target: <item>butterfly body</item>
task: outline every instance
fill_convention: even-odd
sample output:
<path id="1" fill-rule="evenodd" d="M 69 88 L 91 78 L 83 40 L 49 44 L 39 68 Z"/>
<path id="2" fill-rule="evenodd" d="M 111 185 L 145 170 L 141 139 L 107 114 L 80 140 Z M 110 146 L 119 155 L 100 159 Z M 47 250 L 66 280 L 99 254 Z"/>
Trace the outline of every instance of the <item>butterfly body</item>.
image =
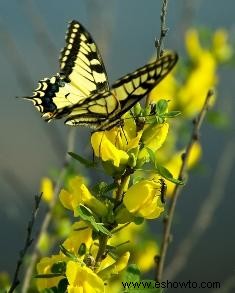
<path id="1" fill-rule="evenodd" d="M 60 72 L 50 78 L 46 78 L 40 81 L 38 87 L 34 92 L 32 96 L 25 98 L 32 101 L 37 109 L 42 113 L 43 118 L 47 121 L 54 119 L 66 118 L 65 123 L 72 126 L 81 125 L 85 125 L 96 130 L 104 130 L 109 129 L 118 124 L 122 115 L 130 109 L 147 94 L 167 75 L 177 62 L 177 55 L 173 53 L 168 54 L 147 65 L 144 66 L 118 80 L 110 87 L 104 65 L 101 56 L 95 43 L 89 34 L 81 24 L 76 21 L 72 21 L 69 26 L 66 38 L 66 47 L 61 51 L 60 64 Z"/>

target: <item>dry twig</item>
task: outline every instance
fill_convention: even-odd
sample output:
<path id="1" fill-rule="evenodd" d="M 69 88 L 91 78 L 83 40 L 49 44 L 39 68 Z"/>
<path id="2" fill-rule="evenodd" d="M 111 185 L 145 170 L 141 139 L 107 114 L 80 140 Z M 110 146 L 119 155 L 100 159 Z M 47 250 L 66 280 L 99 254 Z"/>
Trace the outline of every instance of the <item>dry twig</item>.
<path id="1" fill-rule="evenodd" d="M 42 194 L 39 196 L 35 196 L 35 203 L 34 208 L 32 212 L 31 218 L 28 224 L 27 231 L 27 233 L 24 246 L 22 250 L 20 251 L 19 256 L 16 267 L 13 279 L 11 286 L 8 292 L 8 293 L 12 293 L 20 283 L 19 278 L 19 274 L 21 266 L 24 260 L 24 258 L 27 252 L 33 241 L 32 236 L 32 232 L 36 217 L 39 209 L 39 205 L 41 200 Z"/>
<path id="2" fill-rule="evenodd" d="M 168 216 L 164 221 L 164 226 L 163 239 L 161 247 L 160 254 L 157 261 L 157 265 L 156 280 L 160 282 L 162 281 L 162 278 L 165 261 L 170 238 L 172 224 L 175 210 L 177 201 L 180 193 L 181 188 L 180 185 L 176 185 L 173 191 L 172 198 L 169 209 Z M 185 152 L 182 156 L 182 164 L 179 172 L 178 179 L 183 181 L 186 171 L 187 167 L 187 163 L 194 143 L 198 140 L 199 136 L 199 131 L 201 127 L 202 123 L 207 112 L 211 97 L 213 96 L 213 91 L 209 90 L 206 97 L 205 102 L 198 116 L 194 121 L 194 126 L 192 132 L 191 138 L 186 148 Z"/>
<path id="3" fill-rule="evenodd" d="M 182 241 L 173 258 L 173 260 L 166 269 L 165 274 L 167 279 L 172 280 L 182 271 L 186 264 L 190 254 L 195 246 L 197 244 L 208 228 L 212 221 L 216 211 L 220 204 L 224 196 L 227 183 L 231 170 L 234 164 L 235 155 L 234 151 L 235 147 L 235 140 L 229 141 L 224 150 L 222 155 L 221 155 L 214 173 L 214 177 L 212 182 L 210 191 L 208 195 L 204 200 L 199 211 L 195 221 L 190 231 L 183 241 Z"/>
<path id="4" fill-rule="evenodd" d="M 157 50 L 157 58 L 159 58 L 163 55 L 164 51 L 164 46 L 163 41 L 168 31 L 168 29 L 166 26 L 166 16 L 167 10 L 168 0 L 163 0 L 162 5 L 160 19 L 160 35 L 159 39 L 156 39 L 155 42 L 155 46 Z"/>
<path id="5" fill-rule="evenodd" d="M 155 46 L 157 50 L 157 59 L 161 57 L 162 56 L 164 52 L 163 45 L 163 41 L 166 36 L 167 32 L 168 32 L 168 28 L 166 26 L 166 16 L 167 10 L 168 0 L 162 0 L 162 5 L 160 19 L 160 37 L 155 39 Z M 147 107 L 149 105 L 150 101 L 149 99 L 150 95 L 147 95 L 145 105 Z"/>
<path id="6" fill-rule="evenodd" d="M 50 206 L 47 212 L 41 225 L 40 231 L 39 232 L 37 238 L 32 254 L 30 258 L 29 265 L 26 271 L 24 281 L 23 279 L 22 293 L 27 293 L 32 276 L 35 265 L 36 262 L 39 254 L 39 242 L 41 237 L 47 230 L 51 221 L 52 217 L 53 210 L 57 202 L 58 196 L 59 193 L 63 183 L 67 170 L 68 163 L 70 162 L 71 158 L 68 154 L 68 152 L 73 152 L 75 139 L 75 133 L 76 129 L 72 127 L 69 131 L 68 145 L 66 154 L 64 164 L 61 170 L 56 183 L 55 185 L 54 192 L 53 200 L 50 202 Z"/>

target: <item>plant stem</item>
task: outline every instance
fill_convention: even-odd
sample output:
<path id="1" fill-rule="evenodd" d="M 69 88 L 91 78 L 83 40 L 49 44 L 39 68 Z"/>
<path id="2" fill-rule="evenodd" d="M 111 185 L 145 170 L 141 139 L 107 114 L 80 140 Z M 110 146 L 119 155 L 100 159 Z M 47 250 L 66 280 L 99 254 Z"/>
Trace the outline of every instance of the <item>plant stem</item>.
<path id="1" fill-rule="evenodd" d="M 157 58 L 160 58 L 163 54 L 164 53 L 163 46 L 163 41 L 168 31 L 168 28 L 166 26 L 166 16 L 167 10 L 168 0 L 163 0 L 162 3 L 161 13 L 160 18 L 160 35 L 159 39 L 156 39 L 155 44 L 157 51 Z"/>
<path id="2" fill-rule="evenodd" d="M 13 279 L 11 286 L 8 292 L 8 293 L 12 293 L 20 283 L 19 278 L 19 272 L 25 256 L 28 250 L 31 245 L 33 240 L 32 237 L 32 232 L 36 217 L 39 209 L 39 205 L 41 200 L 42 194 L 39 196 L 35 196 L 35 204 L 30 221 L 29 221 L 27 229 L 27 233 L 25 242 L 24 247 L 20 252 L 20 255 L 18 260 L 17 263 Z"/>
<path id="3" fill-rule="evenodd" d="M 210 225 L 216 212 L 222 201 L 224 197 L 227 184 L 229 180 L 229 176 L 234 164 L 235 155 L 234 151 L 235 147 L 235 140 L 233 140 L 228 142 L 222 154 L 221 154 L 216 167 L 213 178 L 210 191 L 203 201 L 197 215 L 195 220 L 187 236 L 181 242 L 174 256 L 172 261 L 166 269 L 165 272 L 166 278 L 170 280 L 174 279 L 183 269 L 189 259 L 190 254 L 195 246 L 199 241 L 202 236 L 203 236 Z"/>
<path id="4" fill-rule="evenodd" d="M 163 45 L 164 38 L 165 38 L 168 31 L 168 29 L 166 26 L 166 16 L 167 10 L 168 0 L 162 0 L 162 5 L 160 19 L 160 37 L 155 39 L 155 46 L 157 50 L 157 59 L 161 57 L 164 52 L 163 47 L 162 49 Z M 150 102 L 149 97 L 149 95 L 147 95 L 145 105 L 146 108 L 148 106 Z"/>
<path id="5" fill-rule="evenodd" d="M 67 171 L 67 167 L 72 157 L 68 155 L 68 152 L 72 152 L 74 148 L 75 134 L 75 128 L 71 128 L 69 132 L 68 139 L 68 145 L 64 163 L 57 180 L 54 190 L 54 194 L 48 210 L 45 216 L 41 225 L 33 251 L 30 258 L 29 264 L 27 268 L 23 282 L 22 291 L 20 292 L 25 293 L 27 293 L 35 266 L 39 253 L 39 244 L 41 236 L 46 232 L 52 219 L 52 217 L 53 211 L 58 199 L 58 195 L 60 191 L 62 185 Z"/>
<path id="6" fill-rule="evenodd" d="M 125 190 L 127 187 L 129 181 L 130 175 L 133 171 L 131 168 L 127 168 L 125 172 L 121 177 L 121 178 L 116 180 L 117 185 L 118 185 L 116 193 L 116 201 L 113 210 L 115 210 L 121 203 L 122 202 Z M 99 263 L 102 259 L 104 254 L 105 254 L 108 240 L 108 236 L 102 234 L 99 238 L 99 247 L 96 258 L 96 267 L 100 266 L 99 265 Z"/>
<path id="7" fill-rule="evenodd" d="M 180 185 L 176 185 L 173 191 L 172 196 L 172 200 L 170 204 L 168 216 L 165 220 L 164 225 L 163 239 L 161 247 L 157 265 L 156 280 L 161 283 L 164 267 L 165 261 L 170 240 L 171 229 L 175 210 L 177 201 L 180 193 L 181 187 Z M 198 116 L 194 121 L 194 125 L 189 143 L 188 144 L 185 152 L 182 156 L 182 164 L 179 172 L 178 179 L 181 180 L 183 179 L 187 168 L 187 164 L 192 148 L 194 144 L 199 138 L 199 131 L 201 127 L 203 121 L 207 112 L 211 97 L 214 95 L 213 91 L 209 90 L 206 97 L 205 102 Z"/>
<path id="8" fill-rule="evenodd" d="M 95 267 L 98 268 L 99 268 L 99 263 L 101 262 L 106 251 L 107 244 L 108 240 L 108 236 L 103 234 L 99 237 L 99 247 L 96 258 L 96 263 Z"/>

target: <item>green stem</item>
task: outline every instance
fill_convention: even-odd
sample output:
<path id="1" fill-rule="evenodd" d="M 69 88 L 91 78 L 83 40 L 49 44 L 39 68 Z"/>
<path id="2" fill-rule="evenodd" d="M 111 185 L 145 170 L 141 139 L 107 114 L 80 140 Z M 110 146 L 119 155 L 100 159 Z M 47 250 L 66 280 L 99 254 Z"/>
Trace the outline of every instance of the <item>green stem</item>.
<path id="1" fill-rule="evenodd" d="M 99 238 L 99 247 L 96 258 L 96 264 L 95 266 L 98 270 L 99 266 L 100 262 L 101 262 L 106 251 L 107 244 L 108 240 L 108 236 L 104 234 L 102 234 Z"/>

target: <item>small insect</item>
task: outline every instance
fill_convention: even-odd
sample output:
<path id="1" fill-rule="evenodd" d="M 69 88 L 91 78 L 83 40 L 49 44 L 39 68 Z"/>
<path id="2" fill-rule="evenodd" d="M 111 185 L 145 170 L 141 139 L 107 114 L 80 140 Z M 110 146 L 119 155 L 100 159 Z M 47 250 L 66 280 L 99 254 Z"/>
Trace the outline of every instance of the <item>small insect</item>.
<path id="1" fill-rule="evenodd" d="M 83 260 L 87 267 L 94 268 L 95 264 L 95 260 L 93 256 L 89 254 L 86 254 L 84 258 L 84 260 Z"/>
<path id="2" fill-rule="evenodd" d="M 165 204 L 165 198 L 167 190 L 167 186 L 164 179 L 162 178 L 159 179 L 161 185 L 160 192 L 160 198 L 162 203 Z"/>

